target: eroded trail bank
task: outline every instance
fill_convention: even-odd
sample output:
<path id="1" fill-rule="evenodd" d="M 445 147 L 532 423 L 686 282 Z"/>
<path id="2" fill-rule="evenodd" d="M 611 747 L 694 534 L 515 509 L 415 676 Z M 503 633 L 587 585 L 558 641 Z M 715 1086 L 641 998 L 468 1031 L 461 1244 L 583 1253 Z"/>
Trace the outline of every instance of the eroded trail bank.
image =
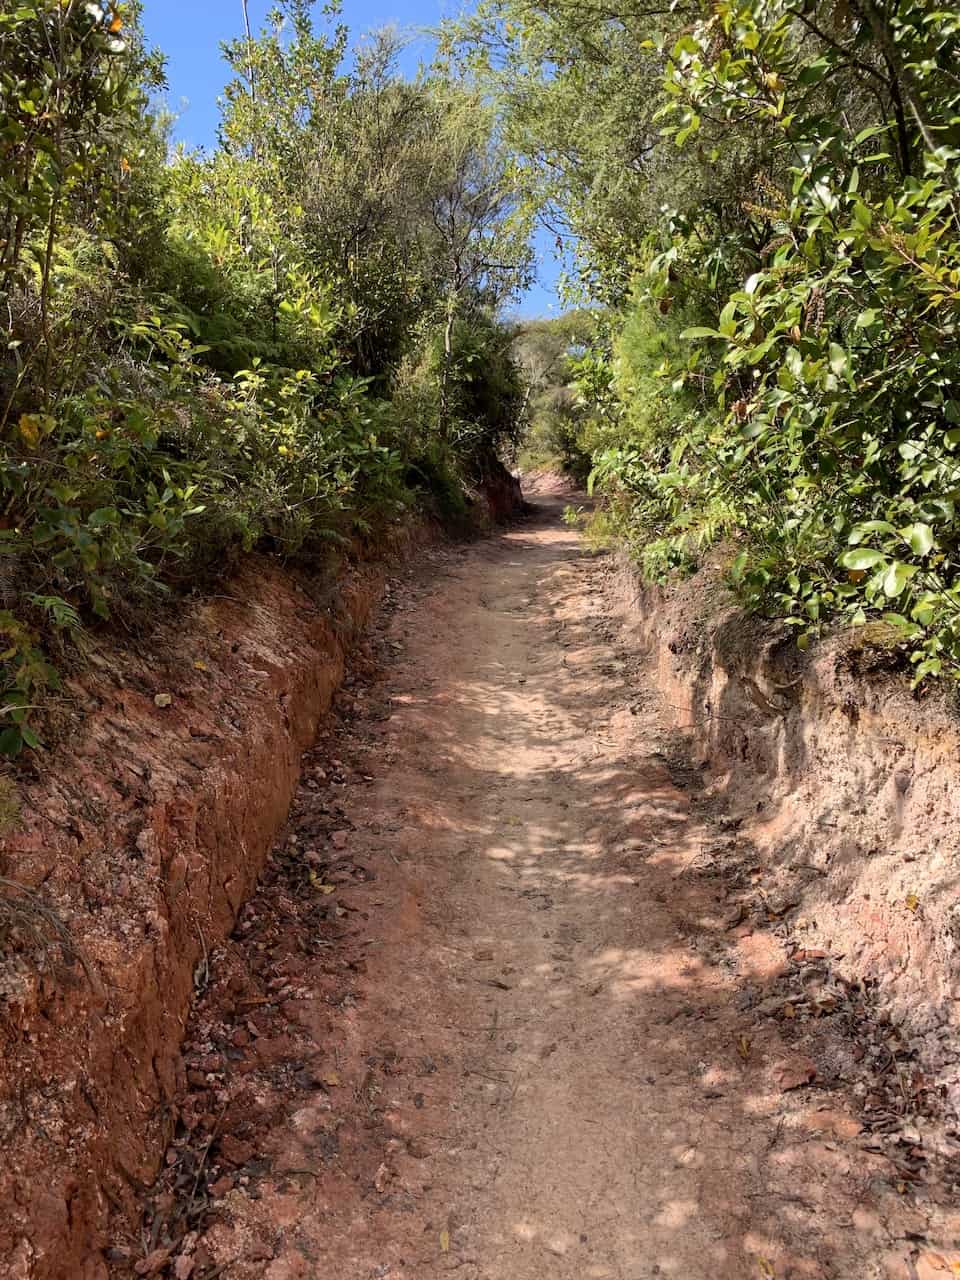
<path id="1" fill-rule="evenodd" d="M 605 588 L 609 571 L 561 521 L 562 499 L 544 498 L 525 524 L 466 549 L 433 551 L 427 572 L 409 577 L 306 766 L 291 821 L 231 939 L 198 975 L 199 999 L 185 1043 L 181 1131 L 146 1210 L 141 1240 L 117 1240 L 116 1273 L 279 1280 L 413 1280 L 450 1274 L 469 1280 L 636 1280 L 653 1275 L 709 1280 L 937 1275 L 930 1249 L 950 1242 L 950 1186 L 863 1127 L 864 1093 L 906 1083 L 872 1054 L 891 1032 L 873 1020 L 865 993 L 840 988 L 832 1006 L 812 1010 L 796 993 L 823 956 L 803 954 L 774 910 L 765 921 L 743 919 L 741 889 L 763 869 L 723 823 L 724 813 L 683 760 L 638 658 L 624 651 Z"/>

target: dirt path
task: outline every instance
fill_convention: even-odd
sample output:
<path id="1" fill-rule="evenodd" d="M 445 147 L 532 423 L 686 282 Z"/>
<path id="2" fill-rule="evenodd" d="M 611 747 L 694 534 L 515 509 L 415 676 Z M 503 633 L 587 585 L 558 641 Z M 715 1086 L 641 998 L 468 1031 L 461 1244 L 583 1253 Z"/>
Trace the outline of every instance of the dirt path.
<path id="1" fill-rule="evenodd" d="M 779 933 L 741 924 L 729 905 L 737 876 L 702 872 L 704 850 L 731 844 L 676 763 L 652 693 L 617 644 L 618 626 L 603 601 L 604 567 L 561 521 L 562 500 L 544 499 L 535 517 L 488 542 L 436 553 L 428 575 L 398 584 L 398 606 L 377 642 L 387 667 L 370 662 L 341 706 L 342 725 L 309 757 L 289 833 L 229 946 L 213 957 L 187 1046 L 183 1133 L 169 1155 L 169 1177 L 148 1214 L 143 1249 L 179 1277 L 359 1280 L 457 1276 L 467 1280 L 636 1280 L 655 1275 L 691 1279 L 910 1276 L 902 1262 L 926 1221 L 888 1157 L 864 1141 L 833 1041 L 824 1040 L 815 1065 L 789 1022 L 769 1016 L 788 959 Z"/>

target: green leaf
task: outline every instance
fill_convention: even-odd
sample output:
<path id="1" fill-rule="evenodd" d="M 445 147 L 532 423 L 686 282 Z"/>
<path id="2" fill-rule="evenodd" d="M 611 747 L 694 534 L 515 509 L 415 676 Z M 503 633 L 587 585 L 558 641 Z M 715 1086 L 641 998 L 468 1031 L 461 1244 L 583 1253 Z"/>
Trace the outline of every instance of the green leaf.
<path id="1" fill-rule="evenodd" d="M 859 145 L 865 141 L 887 131 L 890 126 L 886 124 L 881 125 L 875 125 L 866 127 L 857 134 L 854 140 L 855 145 Z"/>
<path id="2" fill-rule="evenodd" d="M 909 564 L 899 561 L 892 561 L 883 580 L 883 591 L 888 598 L 896 598 L 901 595 L 908 582 L 919 570 L 919 566 Z"/>
<path id="3" fill-rule="evenodd" d="M 846 351 L 836 343 L 830 343 L 829 350 L 829 362 L 831 370 L 838 378 L 846 375 L 849 369 L 849 357 Z"/>
<path id="4" fill-rule="evenodd" d="M 681 332 L 680 336 L 682 340 L 692 340 L 711 337 L 716 338 L 725 336 L 714 329 L 698 326 L 694 326 Z"/>
<path id="5" fill-rule="evenodd" d="M 934 545 L 934 533 L 928 524 L 918 522 L 903 528 L 899 531 L 901 535 L 917 555 L 924 556 L 930 552 Z"/>
<path id="6" fill-rule="evenodd" d="M 871 569 L 886 563 L 887 557 L 878 550 L 867 548 L 857 548 L 841 554 L 839 562 L 841 566 L 849 570 L 859 571 Z"/>
<path id="7" fill-rule="evenodd" d="M 719 329 L 722 336 L 730 338 L 734 336 L 736 332 L 736 316 L 738 304 L 735 298 L 731 298 L 724 307 L 719 318 Z"/>
<path id="8" fill-rule="evenodd" d="M 88 518 L 88 524 L 95 529 L 120 523 L 120 515 L 118 510 L 114 507 L 103 507 L 93 511 Z"/>
<path id="9" fill-rule="evenodd" d="M 848 545 L 858 545 L 868 534 L 877 532 L 895 536 L 899 532 L 891 523 L 881 520 L 872 520 L 870 521 L 862 522 L 854 526 L 849 535 L 848 540 Z"/>
<path id="10" fill-rule="evenodd" d="M 804 86 L 810 86 L 818 84 L 826 74 L 830 67 L 830 61 L 825 57 L 820 57 L 802 68 L 797 77 L 799 83 Z"/>
<path id="11" fill-rule="evenodd" d="M 942 673 L 943 665 L 941 658 L 932 657 L 925 659 L 918 664 L 915 674 L 916 678 L 915 683 L 919 683 L 924 678 L 931 675 L 938 676 Z"/>

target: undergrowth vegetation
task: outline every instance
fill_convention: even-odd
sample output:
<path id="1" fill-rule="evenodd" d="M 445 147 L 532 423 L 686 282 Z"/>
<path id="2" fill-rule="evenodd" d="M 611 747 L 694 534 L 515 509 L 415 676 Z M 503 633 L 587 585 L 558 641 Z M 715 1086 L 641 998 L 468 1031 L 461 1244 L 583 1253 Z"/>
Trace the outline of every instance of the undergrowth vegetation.
<path id="1" fill-rule="evenodd" d="M 683 0 L 666 7 L 645 2 L 584 7 L 565 0 L 489 0 L 450 37 L 499 101 L 508 136 L 552 222 L 572 236 L 579 279 L 575 292 L 599 308 L 591 349 L 568 388 L 574 453 L 590 452 L 593 484 L 605 497 L 603 520 L 630 543 L 650 577 L 691 570 L 713 543 L 730 544 L 731 579 L 745 601 L 796 628 L 801 645 L 826 624 L 884 618 L 914 662 L 916 678 L 960 671 L 960 522 L 960 12 L 925 0 Z"/>
<path id="2" fill-rule="evenodd" d="M 351 55 L 343 26 L 315 29 L 306 0 L 283 0 L 260 36 L 230 44 L 219 145 L 208 153 L 171 148 L 168 121 L 153 105 L 164 82 L 162 57 L 144 47 L 137 5 L 100 0 L 27 0 L 0 8 L 0 293 L 5 331 L 0 366 L 0 753 L 40 746 L 35 710 L 58 684 L 58 654 L 99 617 L 135 620 L 147 599 L 182 588 L 250 548 L 311 557 L 379 529 L 415 505 L 455 515 L 469 486 L 516 435 L 524 391 L 498 307 L 521 288 L 529 272 L 528 209 L 518 201 L 514 165 L 497 137 L 492 106 L 470 85 L 439 70 L 409 81 L 397 74 L 395 41 L 381 35 Z"/>

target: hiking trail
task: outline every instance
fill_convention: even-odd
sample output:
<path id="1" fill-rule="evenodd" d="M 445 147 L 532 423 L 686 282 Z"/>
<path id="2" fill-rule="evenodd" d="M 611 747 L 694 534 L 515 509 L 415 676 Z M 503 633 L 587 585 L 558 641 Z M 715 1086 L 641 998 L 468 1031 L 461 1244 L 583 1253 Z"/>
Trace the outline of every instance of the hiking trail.
<path id="1" fill-rule="evenodd" d="M 608 568 L 561 519 L 566 497 L 545 488 L 525 522 L 464 548 L 440 548 L 394 587 L 393 605 L 306 766 L 291 820 L 231 941 L 214 957 L 185 1042 L 187 1138 L 170 1149 L 167 1174 L 144 1219 L 155 1242 L 177 1217 L 189 1228 L 215 1207 L 214 1223 L 190 1241 L 173 1274 L 273 1280 L 414 1280 L 451 1274 L 466 1280 L 636 1280 L 657 1275 L 688 1280 L 885 1275 L 884 1258 L 911 1225 L 885 1179 L 883 1157 L 858 1145 L 860 1127 L 843 1087 L 822 1087 L 779 1023 L 757 1018 L 755 994 L 784 968 L 777 938 L 731 921 L 728 883 L 700 868 L 701 851 L 722 836 L 721 814 L 685 761 L 603 590 Z"/>

